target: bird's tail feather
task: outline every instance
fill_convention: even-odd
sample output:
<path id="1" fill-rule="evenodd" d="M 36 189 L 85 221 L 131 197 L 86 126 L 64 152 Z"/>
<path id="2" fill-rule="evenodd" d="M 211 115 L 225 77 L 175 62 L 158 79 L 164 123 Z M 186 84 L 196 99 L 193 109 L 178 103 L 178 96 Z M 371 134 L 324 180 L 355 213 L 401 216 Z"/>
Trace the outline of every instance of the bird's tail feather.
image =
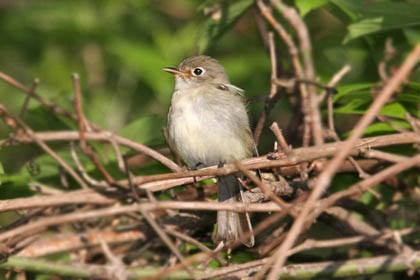
<path id="1" fill-rule="evenodd" d="M 243 244 L 251 248 L 254 244 L 254 237 L 250 218 L 248 213 L 241 213 L 222 210 L 217 212 L 217 229 L 215 239 L 217 241 L 223 241 L 226 243 L 230 243 L 240 239 Z M 219 202 L 232 202 L 243 201 L 241 195 L 242 191 L 242 187 L 234 175 L 229 175 L 225 176 L 219 177 L 218 182 Z"/>

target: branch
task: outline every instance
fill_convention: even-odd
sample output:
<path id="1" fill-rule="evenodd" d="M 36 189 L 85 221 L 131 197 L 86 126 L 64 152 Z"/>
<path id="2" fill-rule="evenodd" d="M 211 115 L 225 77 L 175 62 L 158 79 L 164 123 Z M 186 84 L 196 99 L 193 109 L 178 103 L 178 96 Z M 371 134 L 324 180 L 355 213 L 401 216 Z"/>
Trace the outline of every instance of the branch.
<path id="1" fill-rule="evenodd" d="M 418 61 L 420 54 L 420 45 L 419 43 L 407 58 L 394 77 L 392 77 L 376 98 L 365 114 L 358 123 L 354 129 L 352 134 L 338 153 L 330 162 L 322 173 L 318 176 L 316 185 L 309 198 L 306 202 L 299 216 L 295 221 L 286 238 L 279 249 L 273 257 L 273 261 L 275 260 L 274 266 L 269 275 L 269 279 L 275 279 L 277 276 L 280 268 L 285 262 L 287 258 L 287 252 L 293 245 L 300 233 L 307 217 L 313 206 L 328 186 L 333 176 L 341 163 L 354 147 L 357 141 L 367 127 L 374 119 L 376 115 L 382 107 L 399 85 L 409 74 Z"/>

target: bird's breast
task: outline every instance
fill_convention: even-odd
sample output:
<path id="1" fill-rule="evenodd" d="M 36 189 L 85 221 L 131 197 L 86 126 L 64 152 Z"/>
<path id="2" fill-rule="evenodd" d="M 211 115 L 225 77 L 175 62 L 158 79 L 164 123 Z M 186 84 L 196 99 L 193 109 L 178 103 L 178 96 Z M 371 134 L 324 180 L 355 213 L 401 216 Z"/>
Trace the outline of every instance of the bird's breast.
<path id="1" fill-rule="evenodd" d="M 236 122 L 241 116 L 231 116 L 235 109 L 229 107 L 244 106 L 242 103 L 238 104 L 232 104 L 220 102 L 216 95 L 206 96 L 204 92 L 199 94 L 195 91 L 190 91 L 186 93 L 176 92 L 173 97 L 169 116 L 168 128 L 169 136 L 177 151 L 190 167 L 195 167 L 196 165 L 207 166 L 230 161 L 234 159 L 241 159 L 249 156 L 249 149 L 247 143 L 249 139 L 243 139 L 250 136 L 238 133 L 240 124 Z M 247 124 L 247 118 L 246 111 L 244 110 L 246 121 Z"/>

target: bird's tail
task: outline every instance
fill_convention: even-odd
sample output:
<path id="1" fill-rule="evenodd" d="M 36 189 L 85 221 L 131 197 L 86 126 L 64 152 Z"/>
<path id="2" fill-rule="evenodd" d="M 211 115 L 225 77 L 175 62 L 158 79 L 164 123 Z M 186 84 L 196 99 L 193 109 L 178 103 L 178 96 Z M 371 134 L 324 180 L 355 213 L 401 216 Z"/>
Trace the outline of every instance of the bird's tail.
<path id="1" fill-rule="evenodd" d="M 249 215 L 248 213 L 242 213 L 220 210 L 217 214 L 217 229 L 215 239 L 217 241 L 223 241 L 226 243 L 231 243 L 239 239 L 246 246 L 251 248 L 254 244 L 254 238 L 253 231 Z M 219 177 L 218 182 L 218 194 L 220 202 L 234 202 L 243 201 L 241 195 L 242 189 L 241 185 L 234 175 L 228 175 L 226 176 Z"/>

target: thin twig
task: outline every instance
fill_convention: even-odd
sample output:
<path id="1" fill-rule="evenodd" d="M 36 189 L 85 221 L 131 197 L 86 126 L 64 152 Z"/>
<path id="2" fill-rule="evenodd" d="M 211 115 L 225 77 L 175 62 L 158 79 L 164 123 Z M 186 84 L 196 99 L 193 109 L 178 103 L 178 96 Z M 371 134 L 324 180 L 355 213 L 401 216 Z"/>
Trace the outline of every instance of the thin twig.
<path id="1" fill-rule="evenodd" d="M 170 227 L 166 227 L 165 230 L 168 233 L 172 235 L 185 241 L 186 242 L 190 243 L 198 248 L 204 252 L 208 253 L 209 252 L 213 252 L 213 251 L 203 244 L 195 239 L 187 235 L 169 228 Z M 221 256 L 217 255 L 215 255 L 215 259 L 223 266 L 226 266 L 227 264 L 226 260 L 224 260 Z"/>
<path id="2" fill-rule="evenodd" d="M 59 163 L 62 168 L 72 177 L 73 177 L 78 184 L 83 188 L 87 189 L 88 187 L 87 185 L 73 169 L 59 156 L 47 145 L 45 143 L 42 139 L 38 138 L 36 134 L 22 121 L 14 116 L 0 103 L 0 117 L 10 118 L 24 130 L 26 135 L 33 141 L 37 143 L 41 148 L 55 160 Z"/>
<path id="3" fill-rule="evenodd" d="M 30 95 L 53 113 L 60 114 L 70 118 L 74 120 L 78 120 L 77 115 L 62 108 L 53 103 L 49 100 L 45 98 L 40 96 L 35 92 L 31 92 L 30 88 L 26 87 L 11 77 L 4 73 L 0 72 L 0 78 L 12 86 L 20 90 L 26 94 Z M 120 136 L 114 136 L 119 139 L 117 141 L 121 144 L 143 153 L 160 162 L 164 165 L 176 172 L 182 170 L 182 168 L 172 161 L 166 157 L 152 149 L 144 145 L 122 137 Z M 103 133 L 104 137 L 104 141 L 108 141 L 107 136 L 114 135 L 114 133 L 110 131 L 103 130 L 97 125 L 91 122 L 88 122 L 89 126 L 91 126 L 96 131 Z"/>
<path id="4" fill-rule="evenodd" d="M 273 122 L 271 126 L 270 125 L 270 130 L 272 130 L 277 139 L 278 143 L 282 149 L 282 150 L 286 155 L 291 152 L 292 149 L 291 148 L 287 143 L 283 135 L 281 130 L 278 125 L 277 122 Z"/>
<path id="5" fill-rule="evenodd" d="M 270 92 L 266 100 L 264 110 L 259 119 L 257 123 L 256 127 L 254 131 L 254 140 L 257 146 L 265 123 L 267 118 L 274 106 L 277 100 L 276 96 L 278 92 L 278 85 L 274 82 L 277 78 L 277 56 L 275 46 L 274 34 L 269 31 L 268 36 L 269 50 L 270 54 L 271 68 L 271 87 Z"/>
<path id="6" fill-rule="evenodd" d="M 162 202 L 149 203 L 145 202 L 139 205 L 133 205 L 107 208 L 83 212 L 78 212 L 50 217 L 46 218 L 26 224 L 20 227 L 0 234 L 0 241 L 4 240 L 19 234 L 33 231 L 39 228 L 43 228 L 55 225 L 70 223 L 87 219 L 118 215 L 142 210 L 145 211 L 149 211 L 167 209 L 182 210 L 180 209 L 200 211 L 214 210 L 212 211 L 224 210 L 238 212 L 272 212 L 283 211 L 278 205 L 272 202 L 264 203 L 254 203 L 246 204 L 241 202 L 233 203 L 203 202 L 189 202 L 167 201 L 160 201 Z"/>
<path id="7" fill-rule="evenodd" d="M 186 260 L 184 256 L 182 255 L 178 249 L 173 243 L 168 236 L 164 231 L 157 223 L 154 218 L 149 215 L 145 210 L 141 209 L 139 209 L 143 216 L 148 222 L 158 235 L 161 239 L 168 247 L 172 252 L 172 253 L 176 255 L 180 262 L 185 262 Z M 186 266 L 187 271 L 189 272 L 192 278 L 197 279 L 198 279 L 195 274 L 194 270 L 192 266 Z"/>
<path id="8" fill-rule="evenodd" d="M 74 73 L 72 76 L 74 88 L 75 98 L 75 104 L 77 115 L 77 119 L 79 128 L 80 142 L 80 146 L 82 150 L 91 160 L 98 170 L 103 176 L 109 185 L 114 185 L 115 181 L 101 163 L 91 146 L 89 146 L 86 140 L 85 133 L 86 128 L 84 124 L 89 124 L 88 123 L 83 113 L 82 101 L 80 85 L 80 80 L 78 74 Z"/>
<path id="9" fill-rule="evenodd" d="M 309 213 L 321 195 L 331 182 L 332 178 L 341 162 L 346 158 L 353 147 L 356 141 L 362 134 L 366 128 L 374 119 L 376 115 L 395 90 L 397 89 L 399 85 L 409 74 L 412 69 L 417 63 L 420 56 L 420 44 L 418 44 L 406 59 L 403 64 L 378 95 L 365 114 L 357 124 L 353 130 L 352 134 L 346 142 L 342 149 L 338 153 L 330 162 L 325 169 L 317 178 L 316 186 L 304 206 L 299 216 L 293 224 L 286 238 L 278 250 L 273 257 L 274 265 L 269 275 L 270 280 L 276 278 L 280 270 L 287 258 L 287 252 L 293 245 L 300 233 Z"/>
<path id="10" fill-rule="evenodd" d="M 70 142 L 70 152 L 73 160 L 76 166 L 83 177 L 87 182 L 93 186 L 105 188 L 106 188 L 111 186 L 105 181 L 99 181 L 91 177 L 85 169 L 82 164 L 78 156 L 73 143 L 74 142 Z"/>
<path id="11" fill-rule="evenodd" d="M 18 115 L 20 119 L 23 119 L 24 114 L 26 110 L 31 98 L 32 98 L 34 92 L 39 83 L 39 79 L 37 78 L 35 78 L 33 82 L 29 92 L 25 99 L 20 111 L 19 115 Z"/>
<path id="12" fill-rule="evenodd" d="M 253 181 L 263 192 L 266 197 L 269 198 L 277 204 L 286 211 L 288 211 L 291 205 L 285 202 L 280 198 L 272 192 L 272 190 L 263 183 L 258 177 L 253 174 L 243 165 L 238 161 L 233 162 L 242 173 Z"/>

